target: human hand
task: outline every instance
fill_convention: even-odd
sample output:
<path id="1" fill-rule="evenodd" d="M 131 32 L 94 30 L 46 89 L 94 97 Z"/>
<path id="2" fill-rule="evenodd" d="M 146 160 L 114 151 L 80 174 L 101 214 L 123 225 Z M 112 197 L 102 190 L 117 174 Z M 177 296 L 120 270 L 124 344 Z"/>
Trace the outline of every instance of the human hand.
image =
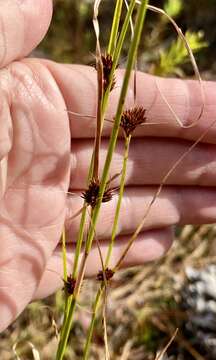
<path id="1" fill-rule="evenodd" d="M 67 225 L 67 241 L 75 242 L 79 224 L 79 217 L 69 220 L 82 206 L 81 192 L 85 187 L 92 149 L 95 125 L 95 119 L 68 114 L 65 109 L 81 114 L 96 115 L 96 71 L 88 67 L 56 64 L 50 61 L 25 58 L 44 36 L 50 22 L 52 2 L 48 0 L 9 0 L 0 4 L 1 23 L 2 23 L 0 55 L 1 61 L 0 80 L 1 102 L 0 125 L 1 129 L 0 140 L 1 177 L 0 226 L 1 243 L 0 248 L 0 330 L 6 328 L 26 306 L 33 299 L 47 296 L 62 286 L 62 264 L 60 238 L 65 220 Z M 162 125 L 143 126 L 137 130 L 131 144 L 126 186 L 120 217 L 117 240 L 112 256 L 111 265 L 116 263 L 127 241 L 144 215 L 147 205 L 163 177 L 175 162 L 205 130 L 216 117 L 216 83 L 210 82 L 204 83 L 206 100 L 204 112 L 197 125 L 189 129 L 180 128 L 161 96 L 156 85 L 154 77 L 139 73 L 137 80 L 137 104 L 149 109 L 147 122 L 156 122 Z M 197 224 L 215 222 L 216 198 L 216 126 L 213 126 L 205 137 L 174 171 L 152 208 L 142 231 L 135 242 L 124 262 L 124 266 L 140 264 L 156 259 L 164 254 L 172 243 L 172 226 L 176 224 Z M 198 82 L 176 80 L 158 79 L 159 87 L 185 125 L 192 122 L 198 117 L 202 103 Z M 103 205 L 96 232 L 104 254 L 107 250 L 117 195 L 111 201 Z M 123 151 L 123 138 L 119 138 L 110 174 L 110 178 L 121 171 Z M 101 267 L 97 248 L 94 247 L 88 259 L 87 276 L 95 275 Z M 120 70 L 117 75 L 117 86 L 112 92 L 107 118 L 112 119 L 115 111 L 122 75 Z M 106 121 L 103 136 L 101 154 L 101 169 L 104 160 L 111 127 L 111 123 Z M 133 93 L 132 86 L 127 99 L 127 107 L 133 106 Z M 69 246 L 68 252 L 70 269 L 73 262 L 73 247 Z M 120 178 L 116 178 L 112 186 L 118 185 Z M 74 196 L 67 195 L 69 187 Z"/>

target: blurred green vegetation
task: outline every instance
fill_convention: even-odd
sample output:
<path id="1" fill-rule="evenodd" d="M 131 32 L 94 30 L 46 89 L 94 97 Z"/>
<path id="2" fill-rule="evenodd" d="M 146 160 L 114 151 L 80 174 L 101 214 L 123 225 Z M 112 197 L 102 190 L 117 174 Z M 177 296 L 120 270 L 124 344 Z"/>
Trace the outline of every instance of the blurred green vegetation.
<path id="1" fill-rule="evenodd" d="M 52 23 L 46 37 L 38 49 L 46 56 L 56 61 L 89 64 L 94 63 L 95 37 L 92 25 L 92 8 L 93 0 L 54 0 L 54 13 Z M 196 57 L 201 71 L 208 71 L 210 67 L 212 72 L 216 72 L 216 64 L 215 60 L 216 50 L 216 29 L 215 24 L 216 4 L 216 0 L 192 0 L 188 1 L 180 0 L 151 0 L 150 4 L 164 8 L 176 21 L 182 30 L 187 33 L 194 50 L 199 52 Z M 179 65 L 183 63 L 183 70 L 186 75 L 193 75 L 192 67 L 188 65 L 187 57 L 179 39 L 176 44 L 177 36 L 173 28 L 164 17 L 154 13 L 149 12 L 142 41 L 140 48 L 139 67 L 144 70 L 160 74 L 174 74 L 183 75 L 183 71 L 179 71 Z M 101 44 L 104 50 L 108 41 L 110 28 L 115 0 L 105 0 L 101 2 L 99 21 L 100 19 Z M 125 44 L 124 51 L 122 55 L 122 65 L 127 55 L 127 44 Z M 130 40 L 130 36 L 128 33 L 128 44 Z"/>

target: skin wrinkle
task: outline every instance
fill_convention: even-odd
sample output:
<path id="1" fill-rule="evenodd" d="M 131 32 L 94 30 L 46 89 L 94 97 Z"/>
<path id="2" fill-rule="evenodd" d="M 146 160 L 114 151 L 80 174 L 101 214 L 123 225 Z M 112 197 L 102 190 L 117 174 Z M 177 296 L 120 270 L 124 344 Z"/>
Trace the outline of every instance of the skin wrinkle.
<path id="1" fill-rule="evenodd" d="M 0 61 L 0 66 L 1 68 L 3 64 L 7 55 L 7 44 L 5 30 L 4 21 L 4 17 L 0 15 L 0 32 L 2 41 L 2 45 L 0 46 L 0 50 L 2 47 L 2 53 Z"/>
<path id="2" fill-rule="evenodd" d="M 183 88 L 185 89 L 185 113 L 183 117 L 182 116 L 183 124 L 187 126 L 191 124 L 194 120 L 191 121 L 192 116 L 190 112 L 190 109 L 192 109 L 192 96 L 191 91 L 189 91 L 190 82 L 186 83 L 181 79 L 181 80 L 184 84 Z M 198 121 L 202 121 L 201 117 Z M 200 92 L 200 99 L 201 97 L 201 90 Z M 200 112 L 200 105 L 198 111 Z M 204 107 L 203 112 L 205 108 L 205 103 L 204 105 Z M 199 116 L 199 113 L 196 115 Z"/>
<path id="3" fill-rule="evenodd" d="M 35 153 L 35 143 L 33 138 L 32 121 L 29 121 L 29 115 L 26 123 L 25 121 L 26 125 L 28 122 L 28 128 L 27 126 L 28 134 L 29 135 L 31 135 L 32 141 L 23 144 L 27 145 L 31 143 L 31 147 L 32 147 L 31 151 L 28 149 L 26 150 L 19 147 L 20 143 L 20 140 L 23 139 L 23 126 L 22 129 L 22 133 L 19 134 L 20 127 L 20 123 L 13 121 L 13 131 L 18 135 L 14 140 L 12 148 L 9 154 L 8 163 L 10 166 L 11 171 L 8 172 L 8 186 L 12 187 L 14 183 L 18 182 L 18 180 L 20 176 L 24 176 L 29 170 L 29 166 L 30 167 L 32 163 L 32 159 Z M 13 108 L 12 106 L 12 119 L 14 119 Z M 20 161 L 16 160 L 19 159 L 22 158 L 22 167 Z M 15 171 L 15 164 L 17 164 L 17 171 Z M 25 159 L 21 155 L 22 153 L 25 157 Z M 30 125 L 31 130 L 30 132 L 29 129 L 30 131 L 29 127 Z M 33 117 L 32 114 L 31 117 Z M 15 175 L 16 172 L 16 177 Z"/>
<path id="4" fill-rule="evenodd" d="M 162 178 L 176 161 L 182 153 L 188 149 L 190 145 L 188 141 L 176 139 L 170 140 L 167 146 L 167 139 L 148 138 L 144 140 L 138 139 L 131 143 L 130 152 L 130 157 L 128 162 L 126 179 L 127 185 L 142 184 L 159 184 Z M 189 154 L 182 165 L 174 171 L 168 182 L 170 184 L 175 183 L 181 185 L 189 185 L 194 182 L 198 185 L 207 186 L 213 186 L 215 182 L 216 166 L 216 155 L 215 157 L 216 146 L 211 144 L 198 144 L 195 150 Z M 73 158 L 75 158 L 74 163 L 78 167 L 70 169 L 73 174 L 70 185 L 71 189 L 84 188 L 85 185 L 82 181 L 87 175 L 84 164 L 89 162 L 91 149 L 87 141 L 83 140 L 81 148 L 79 141 L 73 140 L 72 147 Z M 120 171 L 123 158 L 123 141 L 119 141 L 114 156 L 114 160 L 111 169 L 110 176 L 112 176 Z M 107 141 L 103 139 L 102 141 L 100 162 L 102 167 L 105 158 Z M 160 156 L 162 161 L 156 167 L 152 167 L 152 163 Z M 198 179 L 203 171 L 206 175 L 203 180 L 209 179 L 207 183 Z M 119 183 L 119 179 L 116 179 L 112 185 L 116 187 Z M 155 150 L 151 153 L 152 147 Z"/>
<path id="5" fill-rule="evenodd" d="M 26 194 L 22 194 L 23 190 L 18 191 L 19 198 L 16 197 L 16 192 L 13 188 L 13 193 L 8 196 L 8 192 L 4 200 L 5 202 L 5 206 L 3 205 L 1 209 L 1 218 L 5 217 L 5 219 L 9 219 L 13 214 L 13 210 L 16 209 L 16 214 L 20 206 L 20 209 L 16 217 L 20 218 L 19 222 L 12 217 L 13 225 L 17 228 L 29 230 L 44 229 L 48 229 L 56 226 L 60 224 L 59 219 L 62 212 L 64 208 L 60 209 L 56 214 L 54 219 L 52 220 L 52 224 L 50 224 L 50 220 L 46 218 L 46 223 L 44 223 L 44 219 L 40 217 L 40 223 L 38 219 L 37 207 L 31 210 L 31 217 L 36 220 L 32 223 L 26 222 L 26 219 L 22 219 L 22 214 L 25 209 L 26 212 L 26 207 L 29 201 L 34 201 L 35 196 L 33 188 L 32 190 L 32 194 L 29 195 L 29 189 L 25 190 Z M 40 193 L 41 197 L 37 201 L 43 201 L 44 209 L 40 204 L 41 211 L 43 210 L 45 212 L 47 210 L 46 199 L 46 195 L 49 201 L 49 194 L 47 195 L 46 187 L 43 192 L 43 197 Z M 58 196 L 54 197 L 53 195 L 52 203 L 55 204 L 55 201 L 58 201 Z M 51 217 L 53 218 L 54 213 L 53 209 Z M 13 201 L 10 204 L 10 196 Z M 32 215 L 33 211 L 35 212 L 34 216 Z"/>
<path id="6" fill-rule="evenodd" d="M 191 95 L 188 86 L 187 82 L 186 84 L 182 79 L 179 79 L 179 84 L 181 84 L 182 92 L 183 92 L 182 96 L 184 100 L 184 112 L 181 117 L 181 120 L 184 125 L 186 125 L 186 126 L 191 124 L 190 117 L 190 110 L 191 106 L 190 103 L 190 99 Z M 181 126 L 179 126 L 180 128 L 181 130 Z"/>
<path id="7" fill-rule="evenodd" d="M 51 66 L 54 64 L 51 61 L 43 60 L 43 63 L 45 63 L 53 77 L 58 87 L 63 95 L 64 100 L 65 104 L 65 108 L 69 110 L 69 111 L 78 112 L 79 114 L 81 107 L 82 109 L 82 103 L 79 101 L 82 100 L 82 96 L 74 96 L 74 100 L 76 99 L 78 100 L 73 102 L 73 108 L 68 107 L 68 96 L 73 96 L 73 87 L 71 88 L 71 92 L 69 95 L 64 89 L 61 82 L 59 82 L 58 77 L 56 74 L 55 67 Z M 79 84 L 82 84 L 83 79 L 85 82 L 88 80 L 89 87 L 95 90 L 92 92 L 95 93 L 94 99 L 95 98 L 96 100 L 96 87 L 95 82 L 92 81 L 92 78 L 89 78 L 88 73 L 86 77 L 85 75 L 75 67 L 77 66 L 75 65 L 73 66 L 76 70 L 70 71 L 72 80 L 76 78 L 76 87 L 73 83 L 74 88 L 76 88 L 76 92 L 78 95 L 79 89 Z M 73 128 L 72 123 L 82 120 L 79 117 L 78 119 L 70 114 L 68 114 L 69 118 L 71 118 L 72 121 L 69 122 L 70 126 L 70 131 L 72 135 L 73 133 Z M 90 112 L 91 116 L 96 114 L 96 101 L 95 101 Z M 62 65 L 66 67 L 67 67 L 71 70 L 71 66 L 67 64 Z M 92 119 L 91 118 L 88 122 L 88 126 L 92 123 Z M 88 99 L 88 98 L 85 97 L 85 105 Z M 78 79 L 78 74 L 82 78 Z M 96 70 L 95 72 L 95 81 L 96 79 Z M 73 76 L 73 71 L 74 73 L 75 76 Z M 74 121 L 72 120 L 74 117 Z M 85 68 L 85 66 L 82 67 Z"/>
<path id="8" fill-rule="evenodd" d="M 38 88 L 40 90 L 41 90 L 37 82 L 33 72 L 32 69 L 23 62 L 16 62 L 12 64 L 11 63 L 10 70 L 13 81 L 13 93 L 14 97 L 13 101 L 16 100 L 16 93 L 18 89 L 22 88 L 26 91 L 22 92 L 30 97 L 28 98 L 32 101 L 36 100 L 35 99 L 35 98 L 40 100 L 40 102 L 42 102 L 42 105 L 46 107 L 47 102 L 45 101 L 41 101 L 41 100 L 46 99 L 46 94 L 42 92 L 43 96 L 39 96 Z"/>
<path id="9" fill-rule="evenodd" d="M 25 32 L 24 25 L 25 21 L 24 14 L 20 5 L 18 1 L 11 0 L 7 0 L 7 6 L 5 6 L 6 0 L 4 0 L 4 4 L 1 4 L 0 9 L 0 21 L 2 45 L 1 44 L 2 52 L 0 63 L 0 67 L 3 67 L 5 64 L 8 57 L 9 61 L 16 54 L 23 51 L 25 44 L 24 38 Z M 11 47 L 12 40 L 14 40 L 17 33 L 17 27 L 20 35 L 16 39 L 15 46 Z M 7 21 L 6 23 L 5 18 Z"/>
<path id="10" fill-rule="evenodd" d="M 47 66 L 52 73 L 62 91 L 66 93 L 65 101 L 69 110 L 82 114 L 86 114 L 90 116 L 95 116 L 95 111 L 92 110 L 95 108 L 95 97 L 96 85 L 92 88 L 95 78 L 93 70 L 89 71 L 89 67 L 74 65 L 73 66 L 67 65 L 62 68 L 63 74 L 68 77 L 63 82 L 60 73 L 60 65 L 52 63 L 51 61 L 46 61 Z M 139 133 L 146 136 L 162 136 L 183 137 L 191 140 L 197 139 L 203 130 L 201 122 L 197 122 L 199 126 L 188 129 L 182 129 L 173 119 L 173 117 L 165 102 L 162 108 L 158 104 L 150 111 L 154 116 L 152 119 L 148 117 L 148 122 L 157 120 L 156 114 L 160 114 L 158 121 L 162 124 L 158 126 L 153 127 L 147 126 L 142 127 L 142 131 L 135 131 L 135 136 L 141 136 L 137 134 Z M 144 75 L 138 72 L 137 89 L 137 105 L 145 105 L 148 103 L 153 103 L 155 91 L 151 90 L 155 82 L 153 76 Z M 88 118 L 67 114 L 69 115 L 72 132 L 72 137 L 93 137 L 94 133 L 95 125 L 94 119 L 86 119 Z M 88 78 L 88 82 L 83 80 L 83 85 L 85 82 L 85 91 L 90 95 L 84 99 L 86 102 L 82 102 L 84 89 L 79 75 L 75 83 L 66 73 L 66 69 L 71 69 L 74 74 L 81 72 Z M 112 92 L 109 106 L 106 117 L 110 119 L 113 117 L 117 103 L 118 94 Z M 196 103 L 198 104 L 199 98 L 199 94 L 197 94 L 194 99 L 189 101 L 191 104 L 190 115 L 191 113 L 191 122 L 195 121 L 199 113 L 198 108 L 196 111 Z M 198 85 L 196 86 L 194 81 L 187 81 L 188 91 L 193 92 L 197 88 L 196 92 L 200 93 Z M 103 136 L 107 136 L 112 126 L 109 122 L 105 122 L 105 126 Z M 85 134 L 80 134 L 80 124 L 82 120 L 84 125 L 86 128 Z M 150 90 L 145 93 L 145 102 L 143 99 L 143 88 L 145 82 Z M 215 142 L 212 131 L 207 137 L 209 142 Z M 185 110 L 184 107 L 185 101 L 183 101 L 179 108 L 184 114 Z M 175 83 L 175 79 L 169 79 L 169 88 Z M 176 95 L 177 99 L 183 98 L 178 93 Z M 119 73 L 124 71 L 117 70 L 116 75 L 118 77 Z M 173 98 L 171 94 L 169 95 L 168 101 Z M 207 105 L 209 101 L 209 94 L 208 93 Z M 79 102 L 81 106 L 74 105 Z M 174 110 L 178 112 L 175 104 Z M 205 87 L 210 85 L 205 82 Z M 181 113 L 178 114 L 181 118 Z M 76 93 L 74 90 L 76 87 Z M 163 116 L 161 119 L 161 113 Z"/>
<path id="11" fill-rule="evenodd" d="M 40 61 L 39 60 L 36 64 L 34 60 L 28 59 L 23 59 L 21 62 L 30 72 L 32 80 L 32 83 L 37 90 L 33 92 L 31 88 L 29 92 L 33 98 L 37 97 L 43 105 L 48 111 L 51 108 L 56 111 L 58 111 L 58 110 L 55 106 L 53 100 L 53 98 L 49 93 L 46 88 L 47 88 L 47 82 L 44 81 L 44 77 L 46 76 L 46 80 L 50 77 L 50 73 L 47 68 L 40 63 Z M 55 83 L 58 91 L 58 95 L 60 95 L 59 88 L 58 88 L 56 83 L 54 77 L 51 77 L 53 83 L 54 81 Z"/>
<path id="12" fill-rule="evenodd" d="M 2 95 L 0 90 L 0 126 L 1 130 L 0 135 L 0 160 L 6 161 L 7 163 L 7 155 L 11 149 L 12 145 L 12 137 L 13 133 L 12 128 L 12 123 L 10 115 L 8 106 L 5 100 L 5 98 L 3 94 Z"/>
<path id="13" fill-rule="evenodd" d="M 150 75 L 146 75 L 151 81 L 155 86 L 155 90 L 153 91 L 154 97 L 150 107 L 147 110 L 147 114 L 150 122 L 158 121 L 156 120 L 159 119 L 161 124 L 161 117 L 160 113 L 165 111 L 160 111 L 159 108 L 164 108 L 167 113 L 172 119 L 172 121 L 176 122 L 171 111 L 168 109 L 167 105 L 161 95 L 162 92 L 168 102 L 168 103 L 172 103 L 172 108 L 175 108 L 175 112 L 178 116 L 178 111 L 177 107 L 180 107 L 181 121 L 185 124 L 186 118 L 187 120 L 188 109 L 185 109 L 185 103 L 187 102 L 188 107 L 188 101 L 187 96 L 189 93 L 187 84 L 183 80 L 179 79 L 174 80 L 172 86 L 172 93 L 170 93 L 170 83 L 169 87 L 165 79 L 159 77 L 155 77 Z M 141 101 L 138 97 L 138 103 L 140 106 L 143 100 L 143 96 Z M 182 109 L 184 109 L 184 113 L 182 115 Z M 144 107 L 146 107 L 145 102 L 144 100 Z M 170 79 L 171 82 L 175 79 Z M 157 112 L 154 111 L 157 107 Z M 179 123 L 176 125 L 180 127 Z M 150 102 L 148 99 L 148 103 Z M 177 97 L 176 92 L 178 95 Z M 179 102 L 180 99 L 180 104 Z"/>
<path id="14" fill-rule="evenodd" d="M 182 85 L 181 80 L 179 79 L 177 80 L 178 82 L 178 86 L 176 82 L 175 85 L 172 89 L 172 93 L 171 95 L 169 90 L 170 90 L 169 86 L 167 89 L 167 84 L 163 79 L 157 78 L 155 80 L 158 91 L 156 91 L 156 94 L 155 105 L 159 106 L 159 108 L 160 109 L 160 107 L 163 108 L 168 111 L 170 117 L 173 118 L 173 116 L 172 112 L 168 109 L 167 105 L 162 97 L 161 92 L 169 103 L 172 102 L 172 108 L 175 107 L 175 112 L 178 117 L 178 112 L 177 108 L 179 105 L 179 101 L 182 97 L 179 94 L 179 90 L 178 92 L 178 96 L 176 99 L 175 92 L 177 87 L 178 91 L 180 88 L 182 91 Z M 149 116 L 151 120 L 151 121 L 155 121 L 157 122 L 160 117 L 160 110 L 158 112 L 158 114 L 154 114 L 154 110 L 153 108 L 153 113 L 150 112 Z M 169 97 L 166 94 L 168 91 Z M 173 121 L 177 121 L 174 118 Z M 159 83 L 159 79 L 160 79 L 160 86 Z"/>
<path id="15" fill-rule="evenodd" d="M 39 63 L 36 63 L 36 68 L 39 75 L 35 76 L 36 72 L 32 65 L 32 61 L 28 59 L 24 62 L 28 69 L 30 69 L 33 76 L 32 85 L 32 89 L 30 89 L 30 95 L 32 96 L 33 100 L 38 99 L 40 104 L 43 106 L 43 110 L 50 111 L 54 111 L 55 116 L 57 116 L 57 108 L 54 101 L 56 97 L 60 98 L 65 106 L 63 95 L 62 97 L 58 86 L 55 80 L 47 69 Z M 61 136 L 59 138 L 59 144 L 63 147 L 68 140 Z M 43 138 L 43 132 L 39 131 L 38 130 L 38 135 L 39 133 L 42 140 Z M 53 147 L 52 141 L 48 147 Z M 45 77 L 47 82 L 41 79 Z M 65 118 L 67 118 L 66 112 L 64 112 Z M 55 93 L 55 97 L 53 100 L 53 93 Z M 59 122 L 56 131 L 60 125 Z M 51 92 L 50 96 L 47 95 Z M 48 145 L 46 140 L 47 147 Z M 49 86 L 46 85 L 49 84 Z M 40 94 L 40 96 L 37 95 Z"/>
<path id="16" fill-rule="evenodd" d="M 43 245 L 46 239 L 44 234 L 40 231 L 38 231 L 38 229 L 34 232 L 30 233 L 26 227 L 22 225 L 22 228 L 14 223 L 13 223 L 11 219 L 1 216 L 1 232 L 2 232 L 4 236 L 2 242 L 6 244 L 7 244 L 7 250 L 10 249 L 12 250 L 12 254 L 8 253 L 8 254 L 11 258 L 15 257 L 17 257 L 13 255 L 19 254 L 19 250 L 22 249 L 24 245 L 33 246 L 40 255 L 42 255 L 42 259 L 45 259 L 42 250 Z M 3 262 L 1 260 L 1 268 L 4 263 L 10 259 L 6 258 Z M 37 240 L 38 241 L 33 240 L 34 236 Z M 42 239 L 40 240 L 41 235 Z"/>
<path id="17" fill-rule="evenodd" d="M 7 105 L 10 112 L 11 109 L 13 95 L 13 91 L 10 90 L 13 89 L 13 80 L 11 72 L 11 67 L 9 66 L 4 67 L 6 68 L 0 69 L 0 91 L 3 98 L 4 96 L 5 102 Z M 11 122 L 12 124 L 12 119 Z"/>
<path id="18" fill-rule="evenodd" d="M 24 94 L 26 88 L 28 93 L 29 93 L 33 92 L 32 91 L 32 86 L 36 85 L 37 86 L 39 84 L 34 84 L 34 80 L 32 80 L 31 76 L 26 75 L 24 78 L 21 76 L 21 82 L 19 85 L 19 89 L 20 87 L 20 86 L 24 86 Z M 42 134 L 43 133 L 39 130 L 38 129 L 38 124 L 36 124 L 36 126 L 33 131 L 33 127 L 31 133 L 33 134 L 39 134 L 41 139 L 43 139 Z M 12 71 L 12 75 L 17 78 L 19 82 L 20 79 L 20 71 L 19 74 L 18 74 L 15 66 L 15 72 Z M 34 123 L 34 121 L 29 121 L 29 115 L 31 114 L 28 114 L 28 124 L 30 124 L 32 126 Z M 29 81 L 28 81 L 30 79 L 31 86 L 30 91 L 28 87 Z M 32 149 L 32 154 L 34 154 L 36 150 Z M 38 141 L 33 141 L 30 143 L 38 143 Z M 63 144 L 68 140 L 65 140 L 67 139 L 63 140 Z M 37 91 L 33 91 L 35 93 L 37 93 L 38 86 L 36 90 Z M 44 97 L 42 96 L 44 95 L 40 96 L 40 100 Z M 29 164 L 26 164 L 27 168 L 29 168 Z M 48 110 L 50 110 L 50 106 L 46 108 L 48 108 Z M 33 98 L 33 95 L 31 94 L 31 98 Z M 23 72 L 21 72 L 21 74 L 22 76 L 23 74 Z M 46 101 L 42 104 L 44 105 L 46 102 Z M 32 74 L 33 74 L 32 70 L 31 73 Z M 27 108 L 25 105 L 25 109 Z M 17 92 L 17 87 L 16 90 Z M 32 114 L 31 116 L 33 117 Z M 51 145 L 50 143 L 50 145 L 49 148 Z M 28 151 L 29 153 L 29 148 Z M 27 82 L 26 80 L 27 78 Z M 27 101 L 28 103 L 28 100 Z M 53 107 L 53 104 L 52 105 Z"/>

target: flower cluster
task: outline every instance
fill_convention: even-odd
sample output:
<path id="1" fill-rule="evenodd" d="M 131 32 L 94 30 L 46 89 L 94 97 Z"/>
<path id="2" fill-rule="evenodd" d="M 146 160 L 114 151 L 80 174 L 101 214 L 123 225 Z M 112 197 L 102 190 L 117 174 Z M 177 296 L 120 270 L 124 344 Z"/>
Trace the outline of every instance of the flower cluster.
<path id="1" fill-rule="evenodd" d="M 104 281 L 104 275 L 107 281 L 109 281 L 114 275 L 114 271 L 108 268 L 107 267 L 104 271 L 104 273 L 101 269 L 98 273 L 97 276 L 97 280 L 100 281 Z"/>
<path id="2" fill-rule="evenodd" d="M 145 123 L 146 121 L 146 117 L 145 115 L 146 111 L 147 110 L 142 107 L 140 107 L 136 106 L 136 107 L 126 110 L 122 113 L 121 121 L 120 125 L 121 127 L 124 131 L 126 137 L 127 137 L 133 133 L 137 126 L 139 126 Z"/>
<path id="3" fill-rule="evenodd" d="M 105 92 L 108 87 L 110 82 L 110 76 L 113 64 L 113 60 L 111 55 L 108 54 L 105 56 L 102 55 L 103 73 L 103 86 Z M 114 88 L 115 84 L 115 77 L 112 82 L 111 89 L 109 90 L 112 90 Z"/>
<path id="4" fill-rule="evenodd" d="M 73 295 L 76 283 L 76 280 L 71 276 L 73 275 L 68 275 L 67 278 L 67 280 L 64 280 L 64 288 L 63 288 L 65 291 L 67 295 Z"/>
<path id="5" fill-rule="evenodd" d="M 93 208 L 96 206 L 98 200 L 99 194 L 100 184 L 99 180 L 94 179 L 90 181 L 90 183 L 88 189 L 83 192 L 81 196 L 85 201 L 85 202 Z M 109 189 L 107 188 L 104 193 L 103 195 L 102 202 L 105 203 L 111 200 L 114 192 L 114 189 Z"/>

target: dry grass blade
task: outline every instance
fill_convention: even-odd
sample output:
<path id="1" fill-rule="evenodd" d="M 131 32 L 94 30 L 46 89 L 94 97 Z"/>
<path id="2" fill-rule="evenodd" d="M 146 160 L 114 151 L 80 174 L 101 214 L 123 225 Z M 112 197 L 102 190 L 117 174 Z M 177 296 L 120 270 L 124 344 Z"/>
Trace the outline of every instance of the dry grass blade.
<path id="1" fill-rule="evenodd" d="M 184 159 L 197 145 L 197 144 L 201 142 L 210 130 L 216 123 L 216 119 L 210 125 L 193 144 L 190 146 L 188 150 L 184 152 L 174 164 L 163 178 L 160 185 L 151 200 L 144 215 L 142 220 L 134 233 L 131 237 L 122 254 L 115 266 L 113 271 L 116 271 L 121 265 L 132 245 L 142 229 L 148 215 L 153 205 L 160 194 L 163 188 L 171 174 L 172 174 L 181 163 Z"/>
<path id="2" fill-rule="evenodd" d="M 95 119 L 96 118 L 96 114 L 95 116 L 91 115 L 82 114 L 75 112 L 74 112 L 70 110 L 65 109 L 66 112 L 70 114 L 74 115 L 78 117 L 84 118 L 88 118 Z"/>
<path id="3" fill-rule="evenodd" d="M 131 34 L 131 38 L 133 38 L 134 34 L 134 28 L 132 19 L 130 16 L 130 22 Z M 129 6 L 127 0 L 124 0 L 124 1 L 127 11 L 129 10 Z"/>
<path id="4" fill-rule="evenodd" d="M 135 63 L 134 76 L 133 74 L 134 79 L 133 80 L 133 87 L 134 101 L 134 105 L 136 102 L 136 84 L 137 78 L 136 80 L 137 74 L 137 60 Z M 130 21 L 131 35 L 131 42 L 134 36 L 134 27 L 132 17 L 130 17 Z M 128 1 L 126 0 L 124 0 L 125 5 L 127 9 L 127 12 L 129 8 Z"/>
<path id="5" fill-rule="evenodd" d="M 155 359 L 156 360 L 163 360 L 163 357 L 170 346 L 174 340 L 177 334 L 178 330 L 178 328 L 177 328 L 169 341 L 165 347 Z"/>
<path id="6" fill-rule="evenodd" d="M 96 235 L 96 231 L 94 227 L 95 237 L 95 239 L 96 241 L 100 259 L 102 268 L 103 279 L 105 287 L 104 295 L 103 314 L 103 318 L 104 336 L 105 354 L 105 360 L 110 360 L 109 348 L 108 344 L 107 325 L 106 307 L 107 301 L 107 281 L 106 272 L 104 264 L 103 256 L 101 251 L 100 244 Z M 91 221 L 91 215 L 90 217 L 90 221 L 92 226 L 94 226 Z"/>
<path id="7" fill-rule="evenodd" d="M 94 3 L 93 20 L 93 24 L 96 37 L 96 55 L 101 55 L 100 49 L 100 45 L 99 40 L 100 30 L 98 21 L 98 17 L 99 7 L 102 0 L 95 0 Z"/>
<path id="8" fill-rule="evenodd" d="M 25 344 L 27 344 L 31 349 L 33 357 L 34 360 L 40 360 L 40 356 L 38 351 L 35 347 L 30 341 L 26 341 Z M 21 360 L 21 359 L 17 352 L 17 348 L 20 342 L 16 342 L 13 346 L 13 352 L 16 360 Z"/>
<path id="9" fill-rule="evenodd" d="M 187 40 L 182 31 L 172 17 L 171 17 L 162 9 L 151 5 L 147 5 L 147 8 L 152 11 L 162 15 L 166 17 L 173 26 L 179 37 L 180 37 L 184 44 L 189 56 L 194 72 L 198 81 L 199 81 L 201 94 L 202 102 L 202 104 L 200 112 L 196 120 L 192 122 L 192 123 L 188 125 L 184 125 L 181 121 L 177 116 L 171 106 L 168 102 L 164 95 L 163 96 L 160 90 L 163 99 L 168 106 L 175 118 L 175 119 L 181 127 L 185 128 L 189 128 L 194 126 L 200 119 L 204 111 L 205 103 L 205 95 L 201 76 L 194 56 L 190 46 Z M 140 0 L 136 0 L 136 3 L 140 5 L 141 1 Z M 158 83 L 157 86 L 158 88 Z"/>
<path id="10" fill-rule="evenodd" d="M 109 349 L 108 341 L 107 326 L 107 288 L 105 288 L 104 297 L 103 314 L 103 319 L 104 335 L 105 352 L 105 360 L 110 360 L 110 356 Z"/>
<path id="11" fill-rule="evenodd" d="M 134 343 L 130 340 L 128 341 L 127 341 L 123 349 L 123 350 L 120 360 L 128 360 L 128 359 L 130 355 L 130 351 L 133 344 Z"/>
<path id="12" fill-rule="evenodd" d="M 198 360 L 205 360 L 205 359 L 190 343 L 190 342 L 185 339 L 182 335 L 178 333 L 178 335 L 176 332 L 176 342 L 183 348 L 185 348 L 192 357 L 193 359 Z M 172 326 L 171 325 L 169 329 L 167 329 L 167 326 L 159 319 L 154 319 L 153 322 L 157 328 L 164 332 L 171 335 L 171 334 L 174 330 Z M 166 320 L 167 322 L 167 319 Z"/>

